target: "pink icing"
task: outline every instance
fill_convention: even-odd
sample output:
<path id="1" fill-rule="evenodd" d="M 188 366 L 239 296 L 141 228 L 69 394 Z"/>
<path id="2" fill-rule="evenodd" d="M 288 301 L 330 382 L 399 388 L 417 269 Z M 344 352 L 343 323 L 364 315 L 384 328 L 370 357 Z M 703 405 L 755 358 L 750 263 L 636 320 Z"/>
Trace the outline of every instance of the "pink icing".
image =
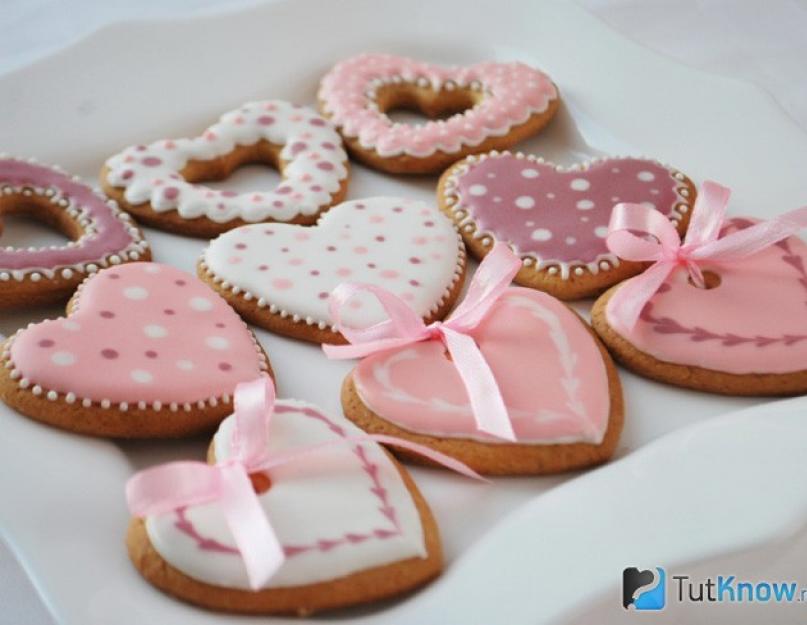
<path id="1" fill-rule="evenodd" d="M 332 120 L 347 137 L 357 137 L 363 147 L 374 149 L 383 156 L 406 154 L 423 157 L 440 150 L 447 153 L 457 152 L 464 146 L 477 146 L 489 136 L 499 136 L 509 131 L 511 127 L 525 122 L 532 115 L 546 111 L 551 101 L 557 99 L 557 90 L 547 75 L 522 63 L 481 63 L 463 68 L 438 66 L 388 54 L 362 54 L 337 63 L 322 80 L 319 96 Z M 402 81 L 431 87 L 436 90 L 454 85 L 475 87 L 486 92 L 485 100 L 468 110 L 445 120 L 431 121 L 419 126 L 394 123 L 375 106 L 373 90 L 383 84 Z"/>
<path id="2" fill-rule="evenodd" d="M 744 260 L 725 264 L 702 262 L 702 269 L 719 274 L 720 285 L 711 289 L 700 289 L 689 283 L 687 271 L 682 268 L 675 271 L 648 303 L 634 329 L 628 330 L 613 314 L 611 305 L 606 306 L 607 322 L 634 346 L 660 360 L 677 364 L 695 366 L 736 374 L 761 373 L 786 373 L 807 369 L 807 273 L 805 266 L 807 247 L 800 238 L 791 237 Z M 726 231 L 741 229 L 754 222 L 733 218 Z"/>
<path id="3" fill-rule="evenodd" d="M 53 189 L 63 198 L 69 201 L 78 209 L 83 210 L 95 230 L 92 234 L 83 235 L 74 245 L 54 248 L 26 249 L 0 249 L 0 269 L 23 270 L 34 268 L 53 269 L 60 267 L 78 266 L 90 262 L 99 262 L 108 255 L 120 253 L 141 239 L 133 234 L 134 227 L 119 218 L 119 213 L 111 208 L 103 197 L 97 194 L 89 187 L 73 180 L 70 176 L 51 168 L 15 159 L 0 159 L 0 186 L 29 187 L 39 190 Z"/>
<path id="4" fill-rule="evenodd" d="M 524 443 L 601 442 L 606 429 L 610 410 L 609 386 L 604 362 L 595 342 L 584 324 L 563 304 L 545 293 L 523 288 L 511 288 L 496 303 L 481 324 L 471 332 L 497 380 L 519 441 Z M 474 418 L 459 375 L 439 341 L 428 341 L 368 357 L 360 362 L 353 375 L 357 390 L 363 402 L 380 417 L 413 432 L 451 437 L 472 438 L 494 443 L 498 440 L 474 432 Z"/>
<path id="5" fill-rule="evenodd" d="M 671 170 L 654 161 L 634 158 L 616 158 L 600 161 L 581 171 L 558 171 L 555 166 L 529 158 L 519 158 L 507 152 L 488 154 L 478 160 L 470 160 L 464 173 L 460 171 L 447 188 L 458 196 L 453 210 L 466 210 L 478 229 L 496 239 L 512 244 L 519 255 L 529 255 L 544 263 L 594 263 L 602 258 L 610 258 L 605 242 L 611 210 L 617 202 L 650 203 L 661 212 L 675 219 L 681 218 L 674 208 L 683 200 L 676 189 L 681 185 Z"/>
<path id="6" fill-rule="evenodd" d="M 14 339 L 10 349 L 12 362 L 23 378 L 44 388 L 99 401 L 105 399 L 115 402 L 190 402 L 232 393 L 237 383 L 254 379 L 262 371 L 262 363 L 251 335 L 245 325 L 223 300 L 199 280 L 170 266 L 151 263 L 133 263 L 100 271 L 81 288 L 78 308 L 69 317 L 45 321 L 21 331 Z"/>

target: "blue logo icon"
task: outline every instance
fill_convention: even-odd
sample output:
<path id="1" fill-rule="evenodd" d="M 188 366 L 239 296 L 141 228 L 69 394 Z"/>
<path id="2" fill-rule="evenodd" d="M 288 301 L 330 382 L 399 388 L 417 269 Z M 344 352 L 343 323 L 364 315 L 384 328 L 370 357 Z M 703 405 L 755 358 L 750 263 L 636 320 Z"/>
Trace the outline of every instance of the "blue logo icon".
<path id="1" fill-rule="evenodd" d="M 632 605 L 635 610 L 644 611 L 656 611 L 661 610 L 665 607 L 666 599 L 666 574 L 664 569 L 660 567 L 655 567 L 655 573 L 652 569 L 642 570 L 635 567 L 628 567 L 623 570 L 623 607 L 627 610 Z"/>

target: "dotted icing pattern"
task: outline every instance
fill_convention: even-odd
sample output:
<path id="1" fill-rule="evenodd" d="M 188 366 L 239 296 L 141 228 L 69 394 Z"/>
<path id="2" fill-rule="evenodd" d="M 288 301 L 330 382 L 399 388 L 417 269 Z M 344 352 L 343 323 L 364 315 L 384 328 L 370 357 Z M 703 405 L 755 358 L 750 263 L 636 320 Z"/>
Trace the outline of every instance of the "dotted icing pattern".
<path id="1" fill-rule="evenodd" d="M 436 152 L 455 153 L 467 146 L 478 146 L 488 137 L 505 135 L 514 127 L 527 121 L 531 116 L 545 112 L 558 95 L 555 87 L 547 75 L 522 63 L 481 63 L 466 67 L 442 67 L 402 57 L 384 54 L 362 54 L 342 61 L 334 66 L 322 80 L 319 96 L 323 109 L 346 137 L 357 138 L 362 147 L 374 150 L 383 157 L 403 155 L 426 158 Z M 484 99 L 475 106 L 446 120 L 435 120 L 419 126 L 395 123 L 377 107 L 376 94 L 379 87 L 408 83 L 438 91 L 465 88 L 484 93 Z"/>
<path id="2" fill-rule="evenodd" d="M 331 195 L 337 192 L 348 175 L 347 156 L 342 147 L 341 139 L 329 122 L 309 108 L 277 100 L 246 103 L 240 108 L 225 114 L 199 137 L 158 141 L 148 145 L 132 146 L 107 160 L 107 183 L 123 188 L 126 201 L 134 205 L 149 202 L 153 210 L 160 212 L 176 210 L 181 217 L 188 219 L 203 216 L 220 224 L 238 218 L 248 222 L 255 222 L 267 220 L 288 221 L 299 215 L 313 215 L 330 205 Z M 220 191 L 185 181 L 180 173 L 190 161 L 206 161 L 229 154 L 238 146 L 251 146 L 262 140 L 283 147 L 280 153 L 283 180 L 273 191 L 240 193 L 228 190 Z"/>
<path id="3" fill-rule="evenodd" d="M 30 280 L 36 282 L 44 277 L 50 279 L 57 277 L 71 279 L 77 274 L 92 274 L 102 267 L 140 259 L 148 249 L 148 245 L 127 214 L 119 210 L 115 203 L 57 168 L 40 165 L 35 162 L 0 156 L 0 193 L 4 197 L 20 196 L 30 198 L 37 197 L 45 199 L 52 205 L 54 211 L 62 211 L 81 227 L 82 233 L 78 239 L 61 246 L 21 249 L 10 247 L 0 248 L 0 282 Z"/>
<path id="4" fill-rule="evenodd" d="M 424 318 L 437 310 L 462 274 L 464 266 L 464 246 L 451 221 L 437 209 L 422 202 L 392 197 L 375 197 L 340 204 L 323 215 L 314 228 L 284 224 L 267 224 L 243 226 L 232 230 L 213 240 L 202 257 L 202 267 L 216 284 L 257 303 L 259 307 L 297 322 L 333 329 L 328 309 L 330 292 L 342 282 L 351 281 L 379 285 L 398 295 Z M 372 295 L 360 294 L 351 300 L 343 316 L 347 324 L 362 327 L 383 320 L 386 315 Z"/>
<path id="5" fill-rule="evenodd" d="M 355 572 L 409 558 L 426 556 L 423 530 L 418 511 L 396 468 L 379 445 L 370 442 L 356 444 L 333 444 L 317 453 L 269 470 L 272 487 L 257 497 L 269 516 L 288 558 L 265 587 L 299 586 L 340 578 Z M 217 504 L 188 507 L 182 511 L 147 518 L 146 527 L 151 543 L 164 559 L 192 578 L 219 586 L 248 589 L 246 574 L 231 534 Z M 330 442 L 363 433 L 346 419 L 327 416 L 313 405 L 293 400 L 280 400 L 276 404 L 270 427 L 270 444 L 273 452 Z M 233 419 L 228 417 L 214 438 L 215 455 L 218 460 L 226 460 L 230 455 Z"/>
<path id="6" fill-rule="evenodd" d="M 30 325 L 16 334 L 5 348 L 3 359 L 12 379 L 22 388 L 53 401 L 63 399 L 70 404 L 79 402 L 87 408 L 96 403 L 106 408 L 114 404 L 119 408 L 190 409 L 228 400 L 237 383 L 253 379 L 267 369 L 266 359 L 247 327 L 222 299 L 198 279 L 169 266 L 152 263 L 132 263 L 101 271 L 81 285 L 74 309 L 68 317 Z"/>
<path id="7" fill-rule="evenodd" d="M 676 223 L 691 209 L 692 199 L 683 174 L 652 160 L 617 157 L 588 162 L 577 168 L 565 169 L 521 153 L 492 152 L 469 157 L 450 174 L 443 187 L 444 199 L 460 228 L 490 248 L 497 239 L 509 243 L 524 260 L 525 265 L 568 279 L 573 272 L 580 276 L 585 270 L 595 274 L 618 265 L 619 260 L 608 251 L 605 243 L 611 211 L 615 204 L 621 202 L 643 203 L 659 210 Z"/>

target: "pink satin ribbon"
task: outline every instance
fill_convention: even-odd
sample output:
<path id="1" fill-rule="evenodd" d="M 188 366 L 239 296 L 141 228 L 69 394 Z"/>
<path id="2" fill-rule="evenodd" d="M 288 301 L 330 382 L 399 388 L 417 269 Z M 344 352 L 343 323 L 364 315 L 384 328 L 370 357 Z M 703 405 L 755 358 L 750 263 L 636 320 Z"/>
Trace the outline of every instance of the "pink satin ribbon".
<path id="1" fill-rule="evenodd" d="M 796 233 L 807 226 L 807 207 L 800 208 L 719 238 L 731 190 L 714 182 L 705 181 L 696 200 L 688 229 L 683 242 L 674 225 L 662 213 L 639 204 L 621 203 L 614 206 L 609 225 L 609 232 L 606 240 L 609 250 L 620 258 L 632 261 L 654 261 L 653 265 L 641 274 L 627 281 L 615 291 L 611 299 L 611 312 L 628 329 L 633 329 L 644 307 L 674 270 L 681 266 L 686 268 L 693 283 L 700 288 L 706 286 L 699 263 L 703 261 L 726 263 L 746 258 Z"/>
<path id="2" fill-rule="evenodd" d="M 274 385 L 268 376 L 236 386 L 234 413 L 235 425 L 231 441 L 232 457 L 212 465 L 201 462 L 185 461 L 169 463 L 141 471 L 127 481 L 126 498 L 131 513 L 137 517 L 166 514 L 185 507 L 215 502 L 220 506 L 235 543 L 243 559 L 251 588 L 258 591 L 285 561 L 284 550 L 254 490 L 249 476 L 319 452 L 329 447 L 350 443 L 377 442 L 407 449 L 468 477 L 486 481 L 469 467 L 455 459 L 427 447 L 392 436 L 380 435 L 357 435 L 278 453 L 268 451 L 269 429 L 275 401 Z"/>
<path id="3" fill-rule="evenodd" d="M 516 440 L 506 407 L 494 375 L 476 343 L 469 333 L 483 320 L 492 306 L 508 287 L 522 264 L 505 243 L 497 243 L 480 264 L 470 284 L 465 298 L 444 322 L 437 321 L 428 325 L 402 300 L 385 289 L 373 285 L 354 283 L 342 283 L 330 295 L 330 314 L 341 334 L 349 341 L 350 345 L 322 345 L 327 357 L 336 359 L 357 358 L 423 341 L 438 340 L 445 345 L 465 387 L 478 430 L 505 440 Z M 354 329 L 342 323 L 341 310 L 354 295 L 364 291 L 371 293 L 377 298 L 387 313 L 389 319 L 364 329 Z"/>

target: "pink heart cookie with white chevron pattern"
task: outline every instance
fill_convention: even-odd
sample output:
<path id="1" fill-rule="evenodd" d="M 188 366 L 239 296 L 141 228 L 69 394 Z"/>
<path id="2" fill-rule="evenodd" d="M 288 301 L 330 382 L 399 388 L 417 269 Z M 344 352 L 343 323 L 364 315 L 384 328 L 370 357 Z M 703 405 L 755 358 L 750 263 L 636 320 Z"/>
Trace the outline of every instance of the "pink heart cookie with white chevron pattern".
<path id="1" fill-rule="evenodd" d="M 676 269 L 646 305 L 636 325 L 628 330 L 612 310 L 610 290 L 597 301 L 592 313 L 594 327 L 614 354 L 628 366 L 645 375 L 663 381 L 713 392 L 742 395 L 775 395 L 807 392 L 807 247 L 799 237 L 789 237 L 745 259 L 722 264 L 703 261 L 702 266 L 710 288 L 697 288 L 690 282 L 685 268 Z M 752 224 L 751 220 L 734 218 L 724 227 L 723 234 L 740 230 Z"/>
<path id="2" fill-rule="evenodd" d="M 470 251 L 478 258 L 483 258 L 496 242 L 506 242 L 523 261 L 523 267 L 515 279 L 517 283 L 548 292 L 562 299 L 577 299 L 594 295 L 614 284 L 641 271 L 641 264 L 621 261 L 608 251 L 605 242 L 612 207 L 619 202 L 645 203 L 652 206 L 668 217 L 683 233 L 697 192 L 692 183 L 683 173 L 652 160 L 633 158 L 606 158 L 571 168 L 562 168 L 536 157 L 504 152 L 491 152 L 465 159 L 448 169 L 441 178 L 438 189 L 438 200 L 442 209 L 457 225 Z"/>
<path id="3" fill-rule="evenodd" d="M 622 402 L 620 385 L 610 358 L 584 322 L 561 302 L 544 293 L 524 288 L 510 288 L 493 306 L 481 324 L 470 331 L 499 386 L 518 442 L 508 443 L 476 431 L 470 402 L 458 373 L 440 341 L 429 340 L 364 358 L 349 376 L 342 396 L 346 415 L 367 431 L 392 433 L 428 445 L 456 457 L 478 471 L 492 474 L 549 473 L 585 466 L 606 460 L 614 451 L 622 425 Z"/>

